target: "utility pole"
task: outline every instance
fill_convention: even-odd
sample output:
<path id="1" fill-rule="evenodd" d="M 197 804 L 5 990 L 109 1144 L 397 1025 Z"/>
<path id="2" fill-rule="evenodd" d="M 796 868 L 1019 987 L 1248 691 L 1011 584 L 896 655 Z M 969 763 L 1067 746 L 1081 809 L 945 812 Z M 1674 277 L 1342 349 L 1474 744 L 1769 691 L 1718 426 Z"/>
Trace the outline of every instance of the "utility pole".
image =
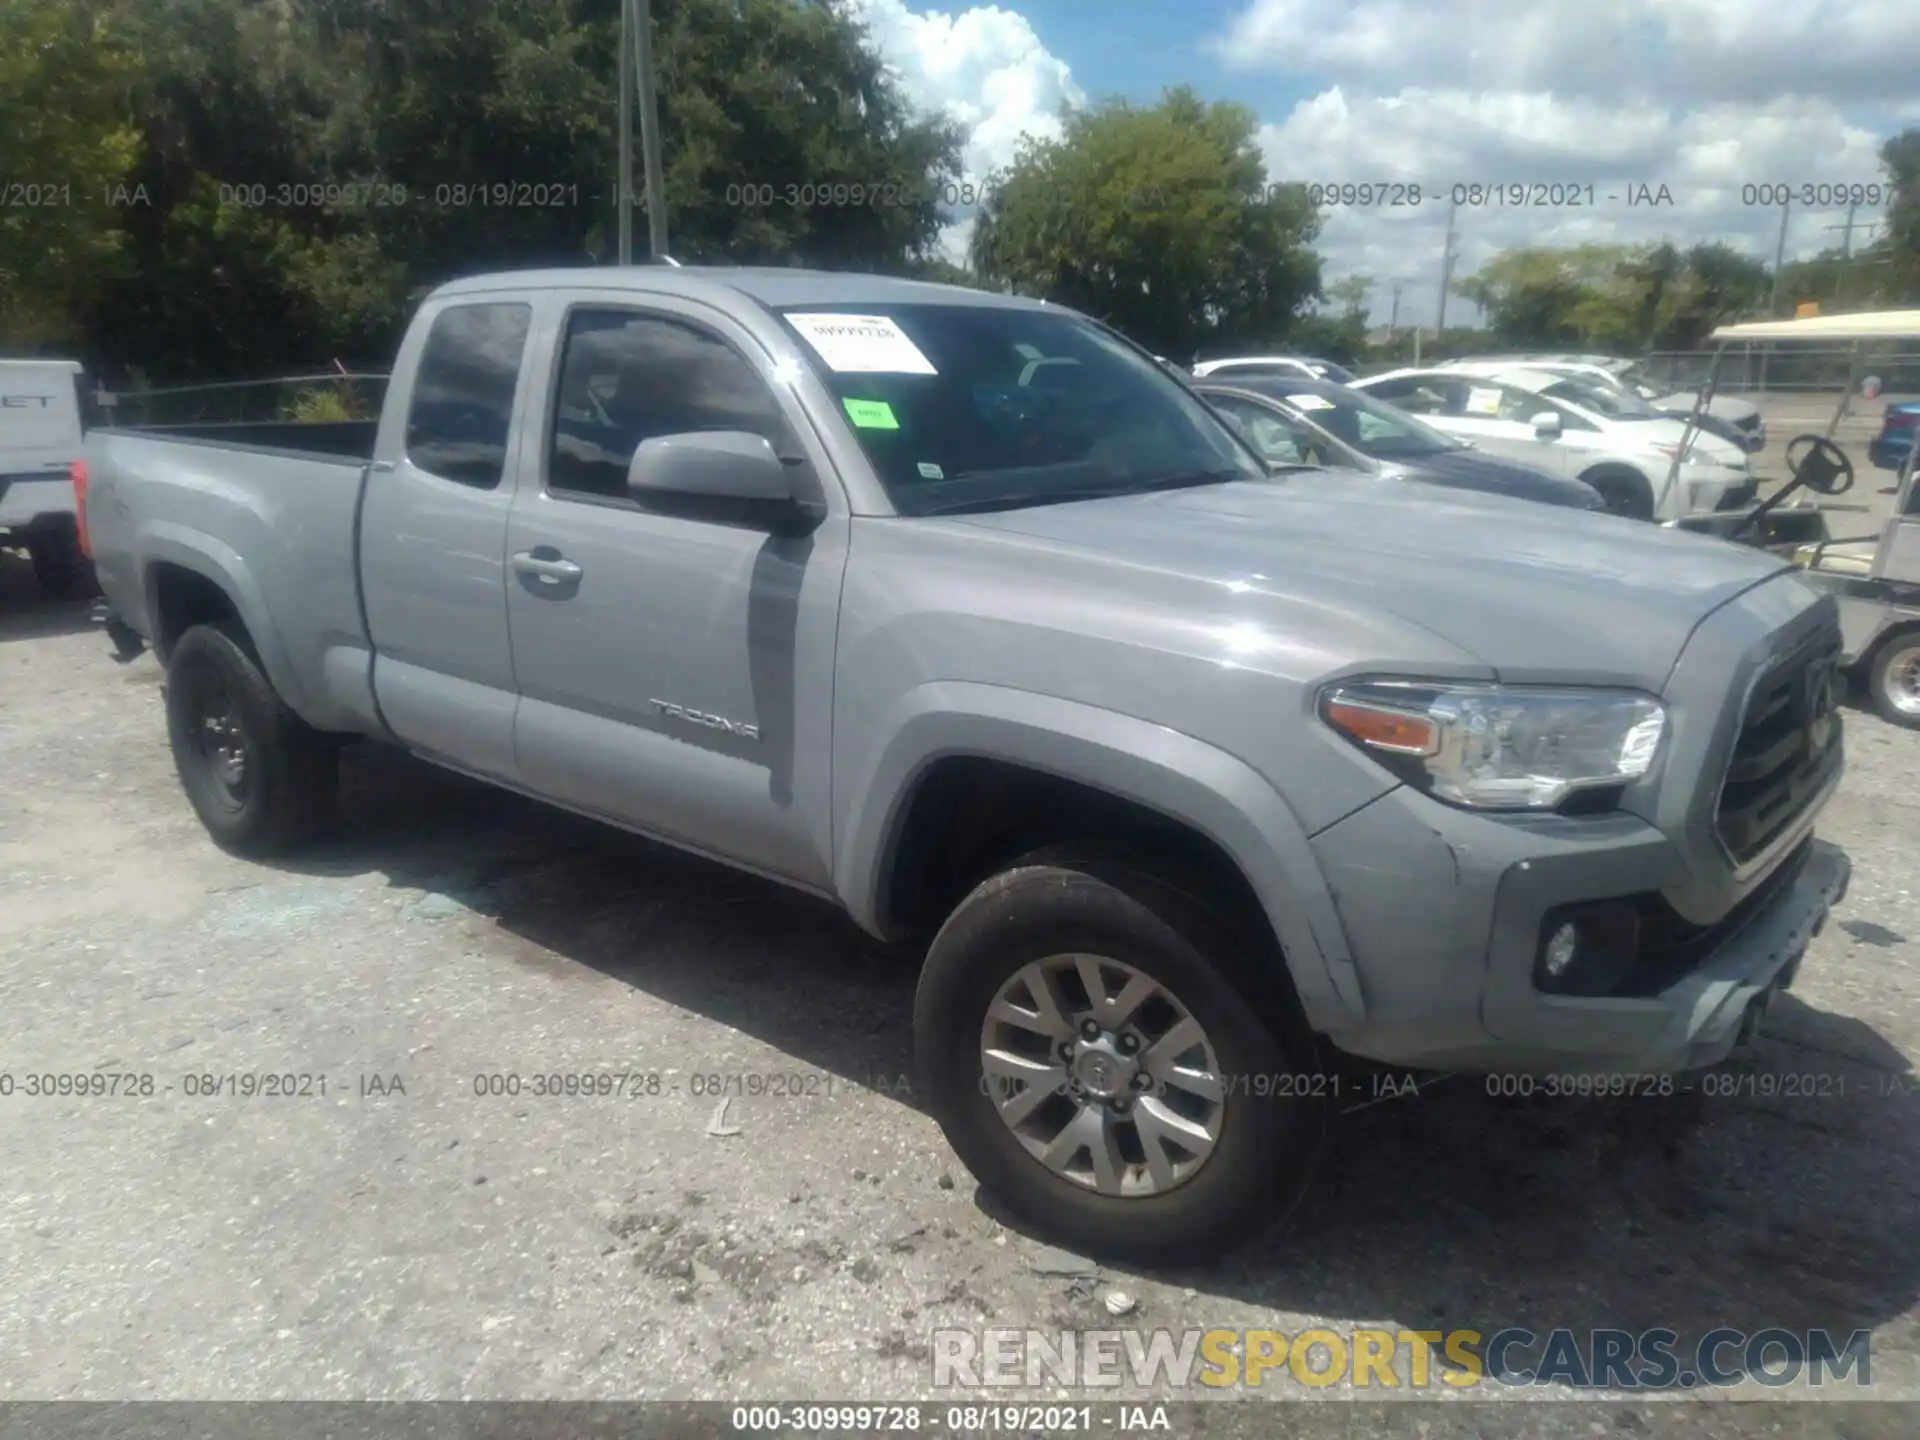
<path id="1" fill-rule="evenodd" d="M 1436 326 L 1436 338 L 1444 332 L 1447 304 L 1454 263 L 1457 256 L 1455 241 L 1455 227 L 1457 204 L 1450 204 L 1444 240 Z"/>
<path id="2" fill-rule="evenodd" d="M 1787 234 L 1790 208 L 1790 196 L 1782 202 L 1781 223 L 1777 241 L 1772 283 L 1769 304 L 1769 317 L 1778 316 L 1784 252 Z"/>
<path id="3" fill-rule="evenodd" d="M 1857 204 L 1849 204 L 1846 221 L 1842 224 L 1824 226 L 1825 231 L 1840 230 L 1843 235 L 1843 255 L 1836 277 L 1834 295 L 1836 299 L 1840 297 L 1848 273 L 1852 264 L 1852 234 L 1856 227 Z M 1859 222 L 1858 228 L 1870 231 L 1878 227 L 1881 221 Z"/>
<path id="4" fill-rule="evenodd" d="M 625 0 L 634 13 L 634 57 L 638 76 L 646 186 L 650 249 L 654 260 L 663 262 L 669 259 L 667 220 L 651 21 L 651 0 Z"/>
<path id="5" fill-rule="evenodd" d="M 622 0 L 618 61 L 618 145 L 616 182 L 618 239 L 617 244 L 617 264 L 624 267 L 632 264 L 632 113 L 635 84 L 634 67 L 634 50 L 628 41 L 631 0 Z"/>
<path id="6" fill-rule="evenodd" d="M 1403 286 L 1403 282 L 1397 279 L 1392 282 L 1390 316 L 1388 325 L 1389 337 L 1389 345 L 1393 341 L 1397 327 L 1397 323 Z"/>
<path id="7" fill-rule="evenodd" d="M 650 250 L 656 260 L 667 258 L 667 221 L 662 168 L 651 24 L 651 0 L 622 0 L 619 63 L 618 252 L 621 266 L 633 264 L 633 114 L 636 91 L 639 99 Z"/>

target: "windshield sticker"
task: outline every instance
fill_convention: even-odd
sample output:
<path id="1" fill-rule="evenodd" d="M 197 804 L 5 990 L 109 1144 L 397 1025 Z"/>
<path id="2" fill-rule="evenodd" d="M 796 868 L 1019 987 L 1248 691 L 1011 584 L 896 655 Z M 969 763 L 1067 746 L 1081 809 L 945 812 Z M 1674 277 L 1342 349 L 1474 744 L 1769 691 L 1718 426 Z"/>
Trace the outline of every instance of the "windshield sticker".
<path id="1" fill-rule="evenodd" d="M 1321 396 L 1310 394 L 1300 394 L 1287 396 L 1290 403 L 1300 410 L 1330 410 L 1336 408 L 1332 402 Z"/>
<path id="2" fill-rule="evenodd" d="M 1465 414 L 1492 416 L 1498 414 L 1502 394 L 1496 389 L 1475 387 L 1470 389 L 1464 408 Z"/>
<path id="3" fill-rule="evenodd" d="M 917 463 L 917 470 L 921 477 L 930 480 L 940 480 L 944 478 L 944 473 L 942 467 L 936 463 L 923 461 Z"/>
<path id="4" fill-rule="evenodd" d="M 802 313 L 785 317 L 831 368 L 838 372 L 936 374 L 935 368 L 891 318 L 885 316 L 823 313 Z"/>
<path id="5" fill-rule="evenodd" d="M 889 404 L 883 401 L 847 398 L 843 400 L 843 405 L 854 426 L 864 429 L 898 430 L 900 426 Z"/>

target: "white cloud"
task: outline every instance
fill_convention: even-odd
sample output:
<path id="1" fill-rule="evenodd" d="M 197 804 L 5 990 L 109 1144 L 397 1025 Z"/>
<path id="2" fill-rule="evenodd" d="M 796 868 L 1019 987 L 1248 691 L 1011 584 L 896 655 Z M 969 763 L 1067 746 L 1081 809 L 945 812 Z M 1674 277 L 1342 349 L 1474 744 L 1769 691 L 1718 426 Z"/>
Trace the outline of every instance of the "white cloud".
<path id="1" fill-rule="evenodd" d="M 1913 95 L 1912 0 L 1603 0 L 1594 4 L 1548 3 L 1539 0 L 1251 0 L 1209 47 L 1222 62 L 1235 69 L 1318 76 L 1380 90 L 1446 77 L 1451 85 L 1479 90 L 1546 90 L 1564 96 L 1731 98 L 1799 94 L 1856 102 L 1902 103 Z"/>
<path id="2" fill-rule="evenodd" d="M 1087 97 L 1073 80 L 1068 65 L 1048 51 L 1025 16 L 994 6 L 977 7 L 955 14 L 912 10 L 901 0 L 852 0 L 851 11 L 868 26 L 880 55 L 895 72 L 907 96 L 922 109 L 944 112 L 965 127 L 968 137 L 963 158 L 969 175 L 977 179 L 1012 162 L 1022 135 L 1053 138 L 1060 134 L 1058 114 L 1064 105 L 1084 105 Z"/>
<path id="3" fill-rule="evenodd" d="M 1449 190 L 1454 183 L 1593 185 L 1593 204 L 1579 207 L 1488 206 L 1458 212 L 1456 274 L 1469 274 L 1495 251 L 1515 245 L 1723 240 L 1771 262 L 1781 213 L 1742 188 L 1759 184 L 1881 183 L 1878 145 L 1913 105 L 1915 67 L 1904 15 L 1912 0 L 1614 0 L 1594 6 L 1548 5 L 1536 0 L 1471 0 L 1443 7 L 1416 0 L 1253 0 L 1209 47 L 1230 68 L 1306 75 L 1328 86 L 1263 128 L 1262 141 L 1273 178 L 1323 182 L 1402 181 L 1428 187 L 1426 204 L 1401 211 L 1330 209 L 1319 244 L 1329 280 L 1360 271 L 1379 279 L 1372 314 L 1385 318 L 1393 278 L 1404 280 L 1401 323 L 1433 320 Z M 1789 210 L 1786 254 L 1796 259 L 1840 243 L 1843 202 Z M 1671 206 L 1630 206 L 1627 194 L 1665 185 Z M 1855 217 L 1861 226 L 1879 217 L 1869 208 Z"/>
<path id="4" fill-rule="evenodd" d="M 964 127 L 963 178 L 976 184 L 1013 161 L 1023 137 L 1056 138 L 1061 134 L 1059 114 L 1063 107 L 1085 105 L 1086 95 L 1073 80 L 1068 65 L 1046 49 L 1029 21 L 1016 12 L 994 6 L 976 7 L 957 14 L 910 10 L 902 0 L 851 0 L 851 12 L 867 25 L 875 46 L 910 100 L 921 109 L 944 113 Z M 939 236 L 938 251 L 947 260 L 964 264 L 974 225 L 972 207 L 961 207 Z"/>

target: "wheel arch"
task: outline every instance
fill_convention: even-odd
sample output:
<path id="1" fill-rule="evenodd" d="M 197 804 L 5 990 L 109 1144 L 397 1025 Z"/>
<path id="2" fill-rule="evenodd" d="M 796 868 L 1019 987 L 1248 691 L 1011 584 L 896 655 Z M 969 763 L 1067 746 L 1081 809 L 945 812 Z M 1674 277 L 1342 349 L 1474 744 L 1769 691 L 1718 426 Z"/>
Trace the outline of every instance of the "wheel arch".
<path id="1" fill-rule="evenodd" d="M 1340 1028 L 1364 1019 L 1363 994 L 1340 921 L 1305 832 L 1282 795 L 1242 761 L 1189 736 L 1117 713 L 1008 688 L 938 681 L 912 691 L 895 706 L 879 743 L 846 789 L 836 866 L 839 895 L 858 923 L 876 935 L 898 939 L 914 930 L 913 893 L 930 851 L 955 858 L 962 879 L 968 862 L 1011 859 L 1002 849 L 1066 839 L 1184 837 L 1178 847 L 1195 868 L 1217 874 L 1247 903 L 1285 968 L 1310 1024 L 1319 1031 Z M 1053 822 L 1003 837 L 995 833 L 994 786 L 1025 799 L 1022 811 Z M 974 833 L 985 815 L 985 836 Z"/>
<path id="2" fill-rule="evenodd" d="M 296 713 L 304 712 L 303 697 L 294 669 L 286 655 L 260 589 L 242 556 L 212 537 L 160 525 L 143 537 L 144 570 L 142 582 L 154 653 L 163 665 L 180 635 L 193 624 L 230 621 L 238 626 L 276 691 Z"/>
<path id="3" fill-rule="evenodd" d="M 1580 472 L 1576 478 L 1604 494 L 1606 486 L 1611 483 L 1631 486 L 1644 497 L 1648 517 L 1657 518 L 1658 510 L 1657 488 L 1651 478 L 1632 464 L 1615 459 L 1602 460 Z"/>

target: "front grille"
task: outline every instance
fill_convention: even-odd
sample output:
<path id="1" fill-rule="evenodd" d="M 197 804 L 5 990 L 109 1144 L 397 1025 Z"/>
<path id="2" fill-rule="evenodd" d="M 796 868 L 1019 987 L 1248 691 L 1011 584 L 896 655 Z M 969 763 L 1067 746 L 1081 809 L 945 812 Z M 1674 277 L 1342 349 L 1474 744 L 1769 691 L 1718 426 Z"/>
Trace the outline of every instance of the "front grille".
<path id="1" fill-rule="evenodd" d="M 1750 479 L 1733 486 L 1724 493 L 1715 507 L 1717 511 L 1727 511 L 1743 509 L 1751 505 L 1757 493 L 1757 480 Z"/>
<path id="2" fill-rule="evenodd" d="M 1839 636 L 1828 628 L 1764 672 L 1751 693 L 1718 800 L 1715 825 L 1719 839 L 1737 865 L 1755 858 L 1792 826 L 1841 765 Z"/>

